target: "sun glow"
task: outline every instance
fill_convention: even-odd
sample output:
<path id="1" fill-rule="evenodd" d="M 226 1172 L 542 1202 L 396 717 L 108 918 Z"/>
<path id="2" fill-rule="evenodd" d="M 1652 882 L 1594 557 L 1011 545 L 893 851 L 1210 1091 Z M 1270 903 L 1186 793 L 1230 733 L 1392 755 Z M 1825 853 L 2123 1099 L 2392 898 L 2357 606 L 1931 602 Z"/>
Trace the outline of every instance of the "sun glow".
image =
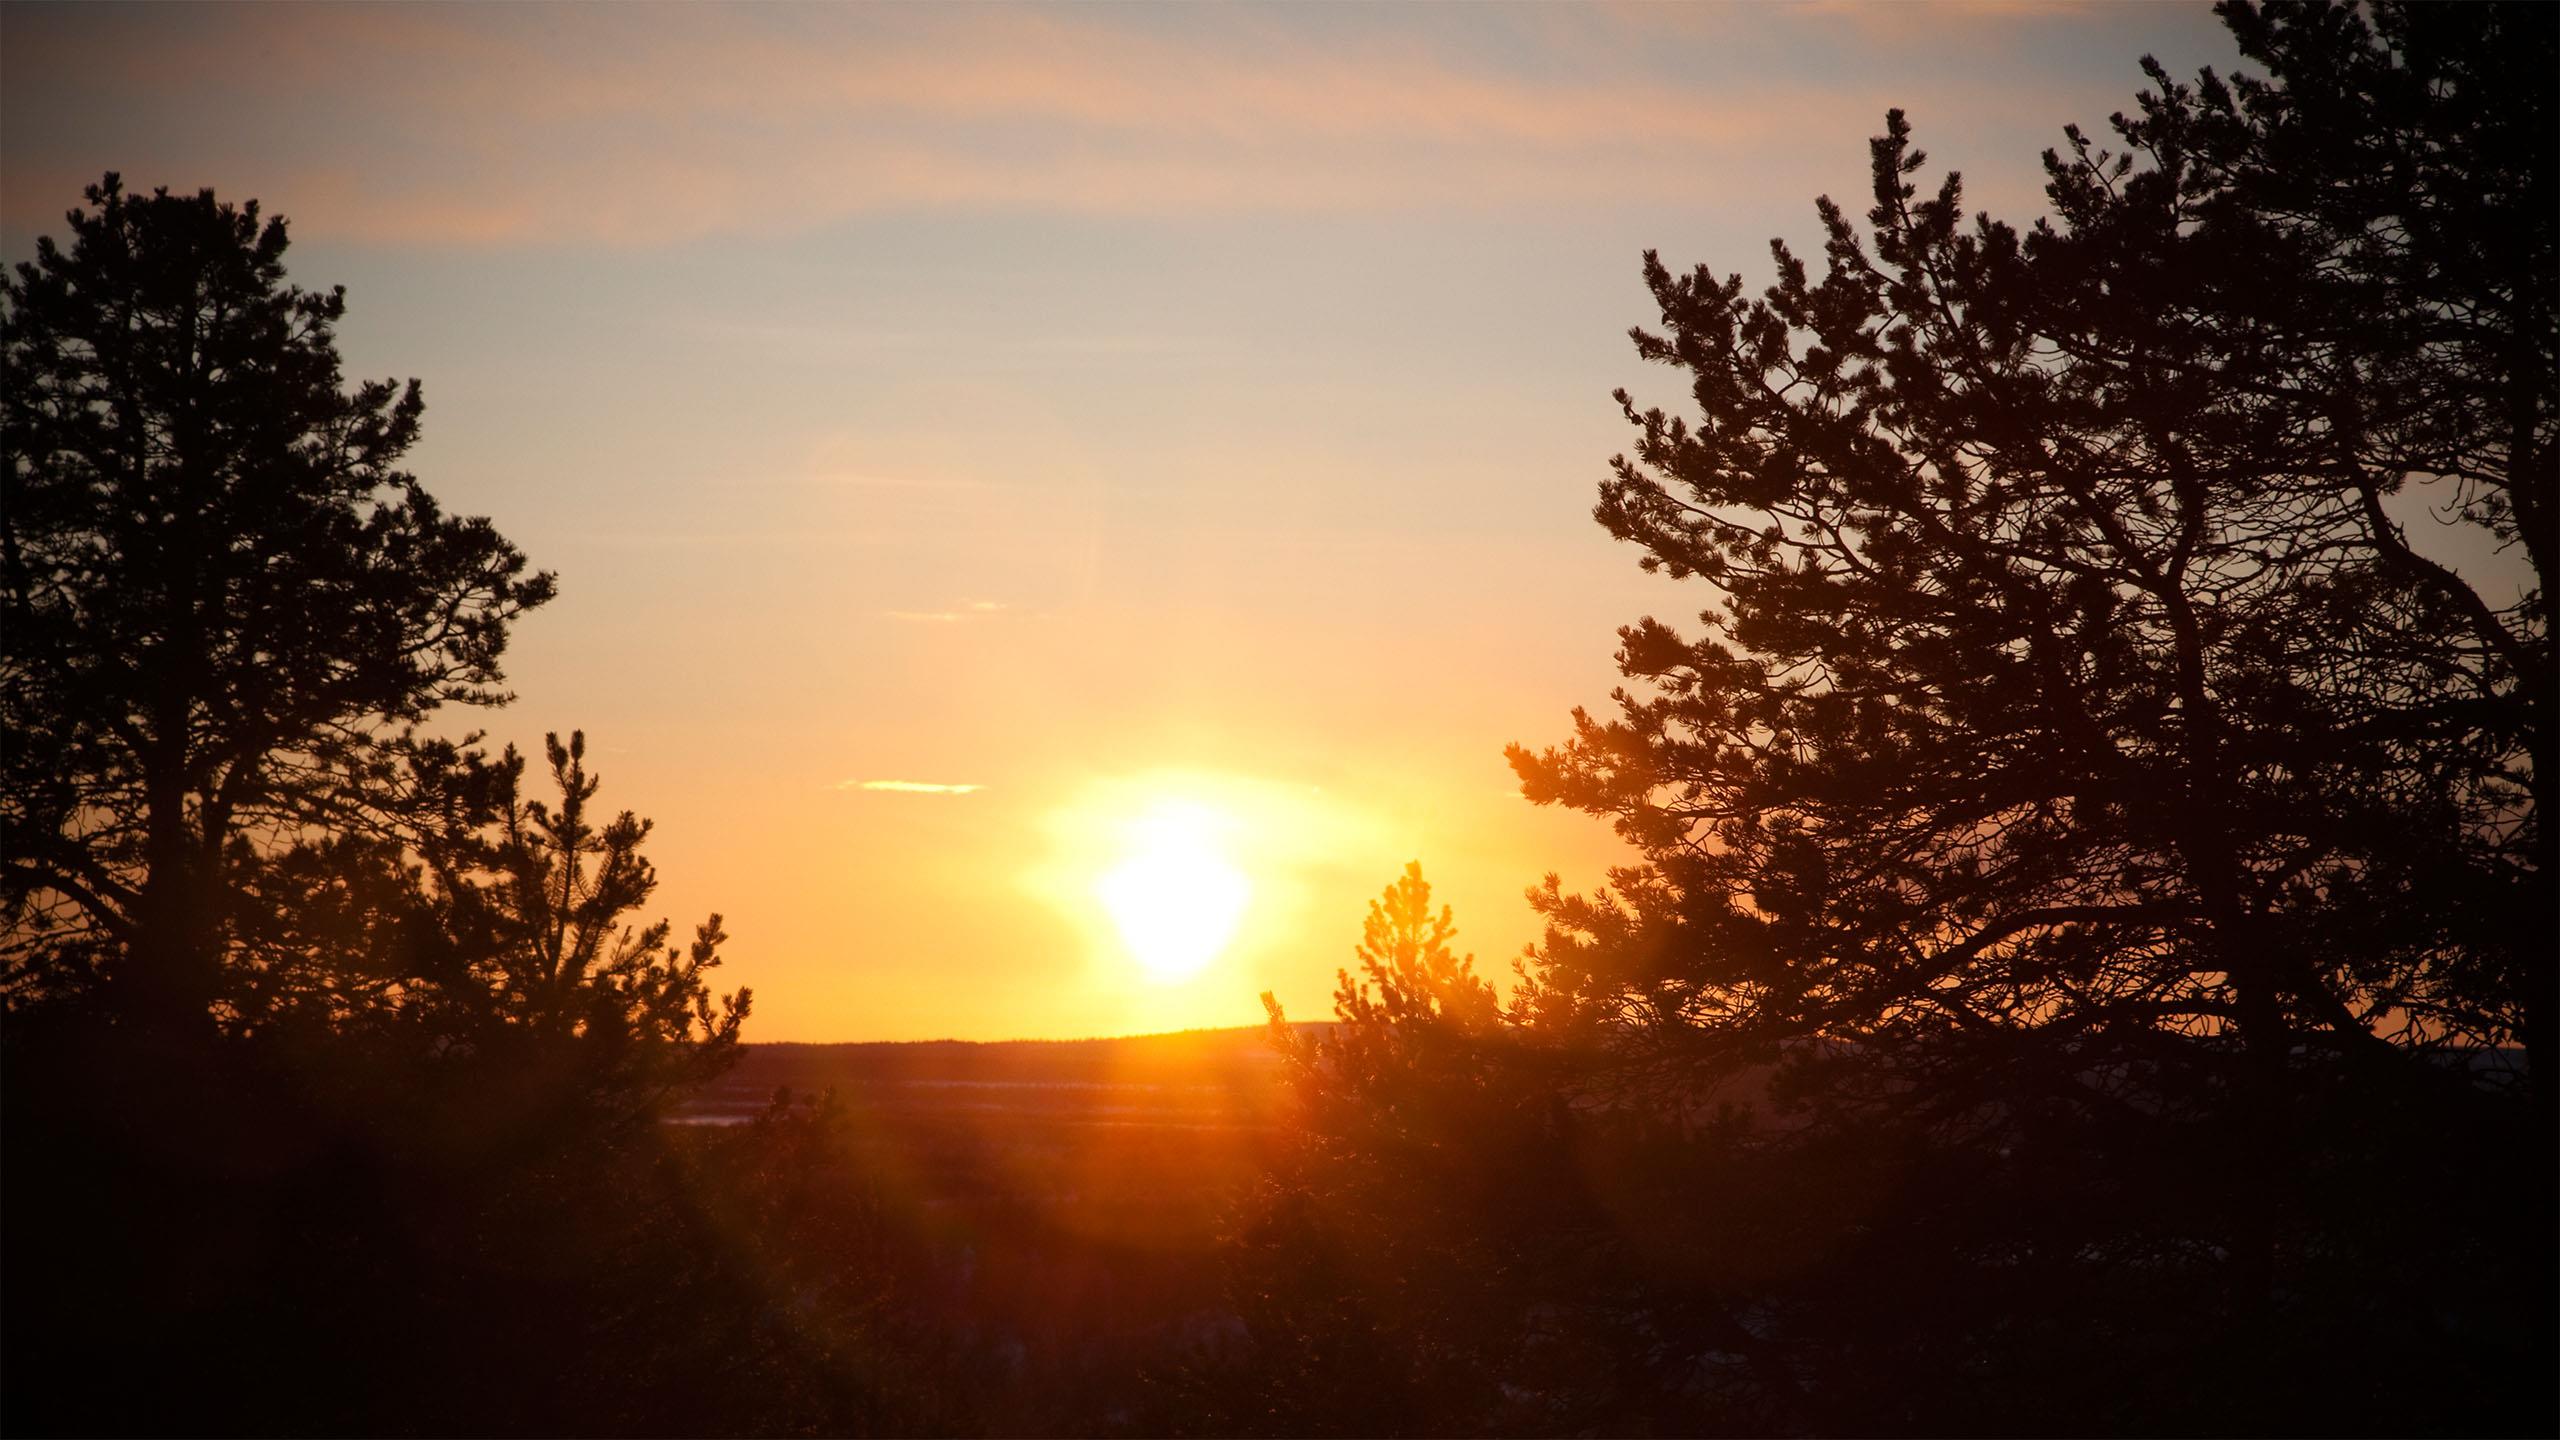
<path id="1" fill-rule="evenodd" d="M 1165 802 L 1148 811 L 1128 826 L 1125 857 L 1095 880 L 1094 893 L 1108 913 L 1129 953 L 1151 977 L 1161 982 L 1178 982 L 1199 973 L 1232 942 L 1252 890 L 1248 880 L 1224 854 L 1219 837 L 1232 824 L 1223 816 L 1195 803 Z"/>
<path id="2" fill-rule="evenodd" d="M 1038 817 L 1047 845 L 1016 874 L 1017 883 L 1055 915 L 1054 947 L 1036 953 L 1043 962 L 1074 967 L 1076 1018 L 1049 1022 L 1060 1033 L 1141 1033 L 1250 1024 L 1262 1018 L 1256 995 L 1269 988 L 1322 996 L 1343 910 L 1356 915 L 1394 855 L 1416 848 L 1363 806 L 1306 781 L 1216 768 L 1163 766 L 1093 775 L 1057 795 Z"/>

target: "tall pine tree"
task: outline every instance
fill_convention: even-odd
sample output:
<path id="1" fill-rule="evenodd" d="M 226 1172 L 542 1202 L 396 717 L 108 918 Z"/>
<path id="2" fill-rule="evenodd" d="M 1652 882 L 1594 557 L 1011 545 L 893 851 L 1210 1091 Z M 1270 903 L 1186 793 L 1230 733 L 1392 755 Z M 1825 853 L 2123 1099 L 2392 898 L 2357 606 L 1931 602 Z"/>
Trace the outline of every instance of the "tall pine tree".
<path id="1" fill-rule="evenodd" d="M 508 624 L 554 590 L 485 519 L 449 516 L 398 461 L 417 439 L 423 406 L 417 382 L 344 384 L 333 336 L 345 299 L 285 282 L 286 223 L 203 194 L 131 196 L 111 173 L 70 216 L 69 248 L 45 239 L 0 291 L 0 714 L 9 736 L 0 771 L 0 824 L 9 835 L 0 896 L 9 920 L 9 982 L 14 994 L 104 993 L 125 1021 L 186 1032 L 240 1019 L 241 897 L 269 853 L 310 833 L 356 829 L 401 730 L 446 703 L 497 703 Z"/>

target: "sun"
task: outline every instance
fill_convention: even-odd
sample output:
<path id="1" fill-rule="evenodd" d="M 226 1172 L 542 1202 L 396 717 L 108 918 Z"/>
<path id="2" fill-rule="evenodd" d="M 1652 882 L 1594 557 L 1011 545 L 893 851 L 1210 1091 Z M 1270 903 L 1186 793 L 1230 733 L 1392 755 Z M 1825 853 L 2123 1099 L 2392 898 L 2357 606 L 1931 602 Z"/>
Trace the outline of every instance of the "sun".
<path id="1" fill-rule="evenodd" d="M 1230 827 L 1225 817 L 1200 805 L 1178 802 L 1159 803 L 1127 826 L 1124 857 L 1094 881 L 1094 893 L 1110 916 L 1131 956 L 1152 979 L 1169 983 L 1187 979 L 1203 970 L 1233 940 L 1251 892 L 1250 883 L 1221 850 L 1220 833 Z"/>

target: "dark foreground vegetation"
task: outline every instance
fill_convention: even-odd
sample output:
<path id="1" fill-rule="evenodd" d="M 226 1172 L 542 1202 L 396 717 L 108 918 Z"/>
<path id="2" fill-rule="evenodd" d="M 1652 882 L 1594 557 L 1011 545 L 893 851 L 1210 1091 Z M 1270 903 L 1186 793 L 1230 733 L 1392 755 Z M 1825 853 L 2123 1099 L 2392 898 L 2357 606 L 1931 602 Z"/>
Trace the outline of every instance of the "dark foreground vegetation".
<path id="1" fill-rule="evenodd" d="M 748 993 L 718 994 L 719 918 L 683 942 L 648 924 L 647 823 L 603 811 L 574 733 L 540 767 L 429 730 L 457 707 L 500 703 L 507 626 L 553 590 L 485 521 L 447 516 L 397 463 L 418 432 L 417 388 L 343 383 L 330 333 L 344 301 L 284 283 L 284 226 L 204 196 L 128 195 L 111 176 L 6 285 L 0 699 L 5 709 L 5 1424 L 12 1433 L 2551 1433 L 2555 1408 L 2555 992 L 2549 571 L 2560 438 L 2560 18 L 2549 8 L 2224 9 L 2259 78 L 2153 79 L 2136 112 L 2047 158 L 2053 219 L 2026 230 L 1971 219 L 1891 117 L 1864 225 L 1826 201 L 1819 268 L 1778 247 L 1770 289 L 1646 261 L 1661 325 L 1635 342 L 1688 388 L 1683 416 L 1621 400 L 1638 439 L 1603 487 L 1598 519 L 1706 608 L 1625 629 L 1617 713 L 1514 761 L 1530 798 L 1610 817 L 1640 855 L 1599 893 L 1536 892 L 1549 929 L 1506 994 L 1479 977 L 1416 867 L 1374 905 L 1329 1029 L 1274 1024 L 1263 1050 L 1216 1035 L 1053 1047 L 745 1047 Z"/>

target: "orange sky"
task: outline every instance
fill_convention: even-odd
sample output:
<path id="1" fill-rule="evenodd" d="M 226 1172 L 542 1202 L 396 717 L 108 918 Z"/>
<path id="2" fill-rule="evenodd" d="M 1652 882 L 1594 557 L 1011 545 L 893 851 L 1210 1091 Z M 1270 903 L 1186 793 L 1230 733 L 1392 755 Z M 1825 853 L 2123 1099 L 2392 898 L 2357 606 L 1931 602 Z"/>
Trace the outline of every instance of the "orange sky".
<path id="1" fill-rule="evenodd" d="M 716 907 L 733 933 L 726 980 L 755 986 L 760 1040 L 1066 1036 L 1253 1022 L 1261 989 L 1320 1016 L 1370 896 L 1419 857 L 1481 961 L 1500 971 L 1534 932 L 1521 891 L 1550 869 L 1585 887 L 1621 854 L 1600 823 L 1521 802 L 1500 750 L 1561 739 L 1574 704 L 1606 704 L 1616 624 L 1696 613 L 1708 593 L 1640 575 L 1588 518 L 1595 485 L 1624 436 L 1610 389 L 1676 402 L 1677 377 L 1636 365 L 1623 334 L 1647 313 L 1637 254 L 1764 276 L 1768 235 L 1811 243 L 1813 195 L 1861 193 L 1866 139 L 1901 104 L 1938 162 L 1967 172 L 1976 205 L 2031 215 L 2039 150 L 2131 103 L 2145 50 L 2182 74 L 2232 57 L 2204 6 L 988 7 L 55 7 L 0 6 L 0 243 L 15 262 L 99 174 L 262 201 L 295 221 L 294 279 L 350 289 L 341 342 L 353 374 L 421 376 L 431 411 L 413 468 L 452 509 L 489 514 L 564 590 L 519 629 L 507 664 L 519 702 L 479 720 L 502 741 L 583 726 L 609 800 L 655 818 L 660 908 L 684 926 Z M 1138 965 L 1096 887 L 1134 852 L 1167 842 L 1212 851 L 1245 882 L 1232 942 L 1187 980 Z"/>

